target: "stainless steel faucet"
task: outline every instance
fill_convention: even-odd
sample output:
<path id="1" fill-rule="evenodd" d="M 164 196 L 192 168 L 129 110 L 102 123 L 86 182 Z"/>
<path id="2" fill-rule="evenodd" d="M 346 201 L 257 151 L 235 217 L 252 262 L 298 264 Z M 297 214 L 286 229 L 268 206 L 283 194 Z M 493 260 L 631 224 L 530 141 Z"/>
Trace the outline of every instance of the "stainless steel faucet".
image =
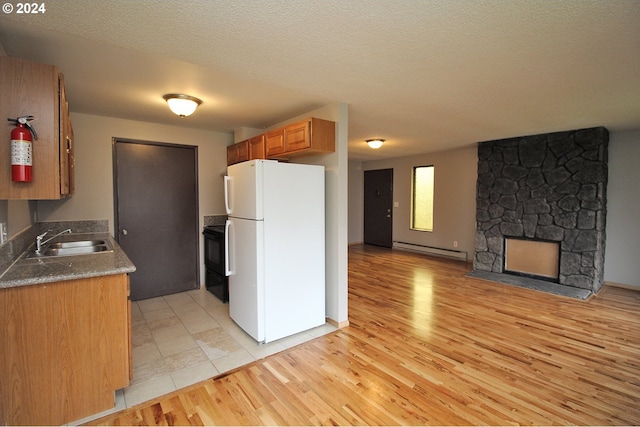
<path id="1" fill-rule="evenodd" d="M 69 228 L 68 228 L 55 235 L 44 241 L 41 240 L 46 236 L 48 232 L 45 232 L 41 234 L 36 237 L 36 250 L 35 252 L 39 254 L 41 252 L 42 246 L 57 237 L 63 234 L 67 233 L 71 233 L 73 231 Z"/>

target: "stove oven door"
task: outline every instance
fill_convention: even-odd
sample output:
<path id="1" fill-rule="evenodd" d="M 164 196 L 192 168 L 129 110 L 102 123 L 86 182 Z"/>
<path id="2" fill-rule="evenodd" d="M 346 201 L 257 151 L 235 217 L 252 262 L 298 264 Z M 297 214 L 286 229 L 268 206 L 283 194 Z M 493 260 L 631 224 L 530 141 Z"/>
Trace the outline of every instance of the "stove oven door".
<path id="1" fill-rule="evenodd" d="M 223 302 L 228 302 L 228 280 L 225 274 L 225 251 L 224 232 L 216 230 L 205 229 L 203 233 L 204 237 L 205 273 L 205 282 L 206 288 Z"/>

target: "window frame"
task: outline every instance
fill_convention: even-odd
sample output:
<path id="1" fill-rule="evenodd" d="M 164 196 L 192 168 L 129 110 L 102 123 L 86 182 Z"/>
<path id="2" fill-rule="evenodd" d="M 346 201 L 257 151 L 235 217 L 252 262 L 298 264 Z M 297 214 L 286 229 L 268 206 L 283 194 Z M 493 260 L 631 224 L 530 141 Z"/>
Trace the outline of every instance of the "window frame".
<path id="1" fill-rule="evenodd" d="M 429 165 L 413 166 L 411 174 L 411 188 L 410 225 L 410 229 L 415 231 L 426 232 L 433 232 L 435 221 L 434 209 L 435 201 L 435 165 L 431 164 Z M 431 217 L 431 228 L 419 228 L 415 226 L 416 218 L 416 182 L 417 170 L 424 168 L 431 168 L 432 172 L 431 187 L 431 199 L 430 203 Z"/>

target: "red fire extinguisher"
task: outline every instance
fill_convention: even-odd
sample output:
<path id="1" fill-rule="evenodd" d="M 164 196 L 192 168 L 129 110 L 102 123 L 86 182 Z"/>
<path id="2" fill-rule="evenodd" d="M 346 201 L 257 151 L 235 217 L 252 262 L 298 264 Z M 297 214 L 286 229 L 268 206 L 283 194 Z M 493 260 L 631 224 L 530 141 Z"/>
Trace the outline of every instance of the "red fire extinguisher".
<path id="1" fill-rule="evenodd" d="M 11 157 L 12 181 L 17 182 L 32 182 L 32 172 L 33 152 L 32 141 L 38 137 L 35 131 L 27 122 L 33 120 L 34 116 L 21 116 L 16 119 L 8 118 L 8 121 L 17 124 L 11 133 Z"/>

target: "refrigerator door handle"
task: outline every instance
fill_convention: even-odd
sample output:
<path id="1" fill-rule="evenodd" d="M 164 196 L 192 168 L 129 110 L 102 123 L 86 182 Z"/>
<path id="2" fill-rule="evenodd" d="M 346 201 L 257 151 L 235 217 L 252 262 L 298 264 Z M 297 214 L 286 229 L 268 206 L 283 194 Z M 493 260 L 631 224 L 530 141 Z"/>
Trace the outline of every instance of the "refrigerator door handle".
<path id="1" fill-rule="evenodd" d="M 224 196 L 226 213 L 229 214 L 231 213 L 230 205 L 229 200 L 230 187 L 231 183 L 231 178 L 225 174 L 224 179 Z"/>
<path id="2" fill-rule="evenodd" d="M 230 245 L 229 243 L 230 237 L 231 221 L 227 220 L 225 223 L 225 255 L 226 253 L 225 260 L 225 276 L 229 276 L 233 274 L 233 272 L 230 267 L 231 265 L 231 254 L 229 250 Z"/>

